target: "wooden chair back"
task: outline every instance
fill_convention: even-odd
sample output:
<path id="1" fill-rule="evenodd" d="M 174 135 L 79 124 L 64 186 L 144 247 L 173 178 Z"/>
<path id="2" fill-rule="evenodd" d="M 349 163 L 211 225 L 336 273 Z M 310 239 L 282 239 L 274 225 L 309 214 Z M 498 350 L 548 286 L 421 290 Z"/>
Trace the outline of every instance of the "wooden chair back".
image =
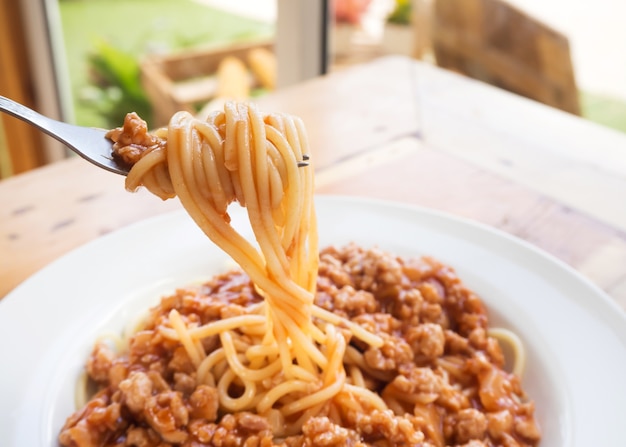
<path id="1" fill-rule="evenodd" d="M 502 0 L 433 0 L 431 15 L 431 32 L 432 46 L 437 65 L 453 70 L 521 95 L 574 114 L 580 115 L 579 93 L 576 84 L 568 39 L 564 35 Z"/>

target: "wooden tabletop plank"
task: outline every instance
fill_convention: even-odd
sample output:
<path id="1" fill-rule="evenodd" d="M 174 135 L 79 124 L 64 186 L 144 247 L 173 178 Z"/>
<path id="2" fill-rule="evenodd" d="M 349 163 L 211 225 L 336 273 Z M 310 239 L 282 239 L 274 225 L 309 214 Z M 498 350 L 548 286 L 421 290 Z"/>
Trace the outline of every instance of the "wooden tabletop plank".
<path id="1" fill-rule="evenodd" d="M 413 204 L 468 218 L 497 228 L 533 244 L 573 267 L 611 295 L 626 309 L 626 294 L 613 288 L 626 278 L 625 263 L 619 261 L 626 259 L 626 234 L 584 214 L 573 210 L 523 185 L 512 182 L 507 178 L 479 168 L 463 159 L 453 157 L 437 149 L 429 148 L 417 139 L 406 138 L 355 159 L 349 160 L 317 174 L 318 192 L 322 194 L 336 194 L 362 196 Z M 385 158 L 376 154 L 386 152 L 395 153 L 393 157 Z"/>
<path id="2" fill-rule="evenodd" d="M 318 168 L 324 168 L 332 164 L 401 137 L 416 134 L 419 130 L 420 119 L 414 98 L 416 93 L 414 62 L 406 58 L 391 57 L 348 69 L 280 90 L 259 100 L 260 107 L 266 111 L 280 111 L 301 117 L 307 128 L 314 166 Z"/>
<path id="3" fill-rule="evenodd" d="M 422 126 L 425 140 L 429 146 L 439 148 L 478 166 L 511 179 L 626 232 L 626 135 L 476 81 L 469 80 L 453 73 L 444 72 L 425 65 L 420 65 L 419 74 Z M 515 113 L 509 112 L 512 101 L 515 105 Z"/>
<path id="4" fill-rule="evenodd" d="M 4 180 L 0 184 L 0 273 L 0 298 L 29 276 L 55 259 L 75 248 L 102 235 L 148 217 L 181 208 L 177 200 L 164 202 L 143 189 L 133 195 L 124 189 L 124 177 L 112 174 L 75 157 Z"/>
<path id="5" fill-rule="evenodd" d="M 457 122 L 467 120 L 474 126 L 523 141 L 531 149 L 539 149 L 557 152 L 570 159 L 588 163 L 594 166 L 623 175 L 626 171 L 626 160 L 624 156 L 625 134 L 509 92 L 449 71 L 444 71 L 427 64 L 418 64 L 416 68 L 419 102 L 425 129 L 438 118 L 429 114 L 433 111 L 443 112 Z"/>

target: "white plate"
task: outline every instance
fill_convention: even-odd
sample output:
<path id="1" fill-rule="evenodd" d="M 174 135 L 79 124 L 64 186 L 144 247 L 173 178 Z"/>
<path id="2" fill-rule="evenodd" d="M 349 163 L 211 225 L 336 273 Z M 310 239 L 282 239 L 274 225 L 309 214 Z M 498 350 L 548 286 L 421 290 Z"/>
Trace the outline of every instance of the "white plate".
<path id="1" fill-rule="evenodd" d="M 523 384 L 535 402 L 544 434 L 541 446 L 626 446 L 626 431 L 623 426 L 626 413 L 626 317 L 611 299 L 564 264 L 521 241 L 487 227 L 423 209 L 387 203 L 335 197 L 317 197 L 317 205 L 321 246 L 354 242 L 367 247 L 377 246 L 402 256 L 431 255 L 454 267 L 466 284 L 480 295 L 490 311 L 491 324 L 511 328 L 520 335 L 528 350 L 528 367 Z M 74 383 L 96 337 L 106 331 L 122 329 L 133 317 L 158 300 L 161 294 L 225 269 L 229 259 L 204 236 L 183 212 L 152 219 L 115 232 L 77 249 L 34 275 L 0 302 L 0 440 L 4 447 L 55 446 L 58 430 L 73 409 Z M 234 222 L 242 226 L 244 214 L 232 206 Z"/>

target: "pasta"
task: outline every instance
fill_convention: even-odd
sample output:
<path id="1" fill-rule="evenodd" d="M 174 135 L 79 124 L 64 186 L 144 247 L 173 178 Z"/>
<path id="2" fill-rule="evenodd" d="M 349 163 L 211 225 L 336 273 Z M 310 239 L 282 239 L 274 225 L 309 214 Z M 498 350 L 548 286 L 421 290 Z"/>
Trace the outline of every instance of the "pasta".
<path id="1" fill-rule="evenodd" d="M 110 132 L 117 155 L 133 165 L 125 182 L 129 191 L 143 186 L 163 199 L 177 197 L 203 232 L 234 259 L 242 270 L 217 277 L 200 291 L 180 291 L 155 308 L 140 331 L 130 339 L 129 353 L 116 358 L 101 344 L 97 345 L 87 368 L 92 378 L 108 386 L 67 422 L 59 438 L 64 445 L 91 445 L 75 442 L 82 436 L 93 436 L 88 408 L 117 405 L 138 416 L 131 428 L 110 430 L 128 445 L 136 427 L 148 446 L 164 441 L 176 445 L 195 440 L 210 445 L 241 445 L 251 436 L 264 445 L 314 445 L 329 435 L 337 445 L 406 445 L 441 446 L 473 439 L 455 429 L 445 434 L 443 413 L 467 414 L 478 427 L 476 438 L 488 436 L 486 417 L 473 414 L 471 399 L 484 400 L 483 410 L 507 412 L 529 426 L 524 434 L 510 427 L 496 437 L 534 447 L 539 437 L 531 403 L 527 402 L 516 377 L 500 371 L 501 353 L 486 332 L 484 311 L 476 298 L 465 289 L 456 290 L 467 300 L 466 308 L 443 311 L 442 295 L 433 285 L 448 282 L 452 276 L 431 260 L 417 266 L 390 261 L 387 255 L 348 246 L 347 251 L 319 250 L 313 196 L 313 168 L 305 166 L 309 151 L 303 122 L 286 114 L 261 114 L 255 105 L 230 102 L 203 121 L 181 111 L 173 116 L 168 127 L 149 134 L 139 117 L 129 114 L 124 127 Z M 231 226 L 228 208 L 234 201 L 245 207 L 256 242 L 249 241 Z M 212 436 L 203 438 L 189 421 L 189 414 L 206 423 L 214 421 Z M 148 367 L 140 366 L 155 344 L 169 353 Z M 220 444 L 214 436 L 224 425 L 243 440 Z M 372 272 L 352 278 L 348 273 L 351 260 L 359 260 L 353 272 L 372 262 L 379 264 Z M 429 268 L 442 270 L 441 278 L 424 280 L 420 275 Z M 470 323 L 449 321 L 465 314 L 476 315 Z M 154 414 L 167 413 L 171 424 L 164 426 Z M 99 445 L 112 445 L 113 434 L 101 437 Z M 443 331 L 455 324 L 463 336 Z M 506 399 L 507 405 L 491 404 L 492 399 Z M 394 292 L 400 301 L 392 305 Z"/>
<path id="2" fill-rule="evenodd" d="M 292 117 L 276 114 L 263 117 L 254 106 L 228 102 L 223 113 L 213 113 L 205 123 L 181 111 L 172 118 L 167 135 L 167 150 L 164 145 L 138 161 L 128 175 L 127 188 L 133 190 L 142 184 L 159 196 L 166 197 L 176 194 L 190 215 L 211 240 L 231 255 L 253 281 L 265 302 L 252 314 L 238 317 L 234 325 L 215 323 L 196 329 L 201 334 L 219 334 L 229 366 L 223 376 L 209 379 L 219 384 L 221 406 L 228 411 L 254 411 L 262 416 L 279 406 L 283 419 L 296 414 L 316 415 L 324 404 L 341 392 L 345 378 L 342 363 L 345 346 L 343 335 L 325 319 L 326 313 L 316 312 L 319 324 L 312 323 L 313 303 L 317 273 L 318 244 L 313 204 L 313 180 L 310 168 L 299 168 L 297 163 L 307 157 L 306 136 L 301 121 Z M 180 341 L 197 368 L 207 356 L 193 341 L 201 339 L 188 330 L 178 314 L 174 311 L 169 317 L 175 331 L 168 335 Z M 235 201 L 246 207 L 259 249 L 255 248 L 229 224 L 228 205 Z M 254 330 L 264 336 L 257 342 L 262 346 L 278 346 L 272 357 L 253 349 L 238 351 L 233 343 L 233 328 L 238 328 L 243 332 Z M 375 346 L 383 344 L 380 338 L 336 317 L 331 317 L 334 324 L 343 323 L 354 335 Z M 298 420 L 287 425 L 280 423 L 272 429 L 279 436 L 300 432 L 302 422 Z M 245 387 L 245 394 L 235 400 L 228 395 L 229 382 L 236 379 Z M 269 390 L 264 384 L 280 372 L 284 377 L 283 382 Z M 248 358 L 248 367 L 237 360 L 240 354 Z M 169 176 L 160 174 L 167 160 Z M 303 394 L 299 399 L 292 401 L 294 394 Z"/>

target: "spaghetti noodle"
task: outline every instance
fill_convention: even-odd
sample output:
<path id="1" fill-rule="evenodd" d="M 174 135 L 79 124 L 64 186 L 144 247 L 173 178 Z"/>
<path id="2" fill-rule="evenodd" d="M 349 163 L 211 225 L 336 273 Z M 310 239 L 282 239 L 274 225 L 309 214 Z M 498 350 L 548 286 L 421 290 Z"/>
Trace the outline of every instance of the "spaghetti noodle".
<path id="1" fill-rule="evenodd" d="M 300 432 L 303 421 L 319 414 L 323 407 L 341 392 L 352 394 L 344 389 L 346 375 L 343 366 L 345 336 L 334 325 L 344 326 L 354 336 L 373 346 L 383 345 L 381 339 L 349 321 L 315 308 L 313 303 L 317 277 L 318 245 L 313 200 L 312 168 L 297 166 L 308 154 L 307 140 L 302 122 L 297 118 L 280 114 L 261 115 L 255 106 L 228 102 L 224 111 L 210 115 L 206 121 L 201 121 L 185 112 L 179 112 L 172 119 L 165 135 L 167 142 L 150 150 L 133 166 L 127 178 L 127 188 L 133 190 L 142 185 L 161 197 L 178 196 L 186 210 L 208 237 L 230 255 L 250 277 L 265 301 L 253 313 L 214 323 L 189 331 L 175 310 L 169 317 L 174 331 L 167 332 L 168 336 L 181 342 L 195 366 L 199 368 L 207 356 L 197 341 L 210 334 L 218 334 L 229 368 L 205 380 L 218 384 L 221 408 L 230 412 L 251 411 L 264 416 L 271 410 L 278 410 L 283 417 L 272 429 L 275 434 L 282 436 Z M 235 201 L 246 207 L 258 246 L 258 250 L 230 225 L 227 206 Z M 242 334 L 251 331 L 260 334 L 253 343 L 238 349 L 233 342 Z M 370 407 L 381 407 L 381 400 L 370 393 L 361 391 L 357 400 Z M 227 393 L 234 380 L 246 391 L 235 399 Z M 271 355 L 258 350 L 259 346 L 277 348 Z M 277 386 L 274 379 L 279 373 L 282 377 Z M 283 423 L 296 415 L 298 419 Z"/>
<path id="2" fill-rule="evenodd" d="M 517 379 L 498 368 L 503 363 L 498 346 L 487 336 L 484 310 L 476 297 L 455 282 L 452 273 L 430 260 L 418 266 L 354 247 L 341 251 L 319 251 L 313 197 L 312 167 L 299 167 L 309 154 L 304 126 L 298 118 L 282 114 L 261 114 L 254 105 L 227 103 L 223 112 L 215 112 L 204 122 L 183 111 L 174 115 L 168 127 L 150 134 L 137 115 L 128 115 L 124 127 L 110 132 L 117 155 L 133 165 L 125 184 L 130 191 L 143 185 L 162 199 L 177 197 L 203 232 L 234 259 L 243 271 L 218 277 L 199 291 L 180 291 L 153 310 L 142 329 L 130 340 L 129 353 L 116 357 L 98 345 L 87 368 L 93 378 L 107 386 L 68 421 L 59 438 L 64 445 L 78 446 L 81 436 L 95 436 L 103 446 L 114 445 L 112 439 L 132 439 L 134 428 L 140 429 L 146 446 L 166 441 L 176 445 L 192 441 L 212 445 L 244 445 L 244 441 L 222 444 L 215 437 L 220 429 L 228 425 L 231 435 L 243 440 L 251 436 L 292 446 L 316 444 L 331 435 L 334 445 L 445 445 L 489 437 L 487 416 L 470 413 L 475 406 L 492 413 L 505 412 L 528 426 L 526 432 L 510 427 L 498 430 L 499 419 L 493 415 L 493 439 L 509 439 L 521 445 L 534 446 L 539 438 L 531 403 L 526 402 Z M 116 404 L 134 415 L 130 427 L 105 430 L 89 428 L 93 408 L 110 408 Z M 231 225 L 228 207 L 233 201 L 245 206 L 257 244 L 247 240 Z M 447 412 L 460 419 L 464 413 L 478 426 L 474 437 L 450 427 Z M 199 420 L 213 428 L 204 436 L 194 424 Z M 263 418 L 252 426 L 248 414 Z M 444 306 L 445 296 L 455 296 Z M 162 424 L 163 413 L 171 423 Z"/>

